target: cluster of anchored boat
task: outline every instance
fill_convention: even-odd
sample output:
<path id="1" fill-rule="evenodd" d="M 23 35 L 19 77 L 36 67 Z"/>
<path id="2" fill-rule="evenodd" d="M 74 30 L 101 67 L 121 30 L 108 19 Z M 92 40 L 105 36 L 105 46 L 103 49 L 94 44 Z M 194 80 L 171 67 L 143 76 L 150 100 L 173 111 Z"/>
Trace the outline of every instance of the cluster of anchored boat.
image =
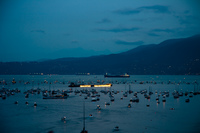
<path id="1" fill-rule="evenodd" d="M 21 92 L 18 88 L 14 89 L 11 89 L 4 88 L 0 89 L 0 97 L 2 97 L 2 99 L 7 99 L 5 98 L 13 95 L 15 95 L 15 93 L 20 93 Z"/>
<path id="2" fill-rule="evenodd" d="M 69 97 L 68 93 L 73 93 L 76 95 L 82 96 L 84 93 L 84 99 L 88 99 L 89 97 L 91 98 L 91 102 L 95 102 L 100 100 L 100 96 L 99 92 L 92 88 L 90 89 L 78 89 L 74 90 L 70 89 L 66 90 L 42 90 L 39 88 L 35 89 L 26 90 L 24 93 L 25 95 L 25 98 L 29 98 L 29 94 L 34 94 L 34 95 L 42 93 L 43 97 L 43 99 L 66 99 Z M 123 93 L 121 98 L 120 99 L 122 100 L 127 97 L 131 95 L 132 95 L 127 106 L 129 108 L 133 107 L 132 106 L 132 103 L 136 102 L 137 104 L 140 100 L 137 94 L 139 94 L 143 95 L 145 99 L 151 99 L 151 94 L 152 96 L 153 92 L 150 87 L 148 92 L 146 89 L 135 92 L 132 91 L 129 85 L 129 90 L 125 91 L 126 92 L 121 91 Z M 193 97 L 195 95 L 199 95 L 200 93 L 199 91 L 190 92 L 186 91 L 187 92 L 179 91 L 175 90 L 175 91 L 171 93 L 175 99 L 180 98 L 178 97 L 186 96 L 185 102 L 189 102 L 190 100 L 189 98 Z M 12 95 L 15 95 L 15 93 L 19 93 L 21 92 L 18 88 L 14 89 L 9 89 L 4 88 L 0 89 L 0 97 L 2 97 L 2 99 L 6 99 L 6 97 L 8 97 Z M 101 90 L 100 93 L 104 94 L 109 96 L 110 100 L 111 101 L 105 102 L 106 107 L 110 105 L 110 102 L 114 102 L 115 100 L 115 96 L 113 95 L 120 93 L 120 91 L 112 90 L 108 89 L 109 90 L 104 89 L 106 90 Z M 155 101 L 156 99 L 157 104 L 160 104 L 160 98 L 162 102 L 166 102 L 167 101 L 166 98 L 169 97 L 170 93 L 169 91 L 161 91 L 159 92 L 155 91 L 156 97 Z M 60 119 L 63 121 L 67 121 L 67 116 L 66 118 L 65 116 Z M 97 105 L 96 110 L 101 110 L 101 106 L 99 105 Z M 117 131 L 119 130 L 119 126 L 117 126 L 112 130 Z M 37 104 L 35 101 L 33 105 L 34 105 L 36 108 Z M 14 104 L 18 104 L 18 101 L 15 101 Z M 150 104 L 146 104 L 147 107 L 150 107 Z M 24 103 L 28 105 L 29 104 L 28 101 Z M 90 113 L 89 117 L 93 117 L 92 113 L 91 115 Z M 85 128 L 84 127 L 83 132 L 86 132 Z M 170 108 L 170 110 L 174 110 L 174 108 Z"/>

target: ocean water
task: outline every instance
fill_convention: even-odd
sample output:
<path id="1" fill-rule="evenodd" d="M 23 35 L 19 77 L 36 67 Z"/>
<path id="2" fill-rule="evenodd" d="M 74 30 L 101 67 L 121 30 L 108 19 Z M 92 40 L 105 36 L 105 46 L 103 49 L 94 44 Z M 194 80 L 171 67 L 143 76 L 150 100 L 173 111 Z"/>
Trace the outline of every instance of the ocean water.
<path id="1" fill-rule="evenodd" d="M 62 133 L 66 132 L 71 133 L 79 133 L 83 128 L 83 103 L 85 103 L 85 122 L 86 130 L 90 133 L 110 133 L 114 132 L 125 133 L 130 133 L 134 132 L 139 133 L 170 133 L 168 132 L 177 133 L 200 133 L 200 95 L 195 95 L 190 98 L 190 102 L 186 104 L 185 99 L 189 97 L 184 95 L 175 100 L 172 94 L 175 90 L 185 92 L 200 91 L 198 83 L 200 83 L 200 76 L 189 76 L 185 75 L 181 76 L 161 75 L 133 75 L 129 78 L 106 78 L 102 75 L 50 75 L 0 75 L 1 88 L 15 89 L 18 88 L 22 92 L 9 96 L 4 100 L 0 97 L 0 132 L 3 133 L 47 133 L 52 130 L 55 133 Z M 100 100 L 96 102 L 91 102 L 91 97 L 84 99 L 86 94 L 79 95 L 82 93 L 75 95 L 75 92 L 69 93 L 68 99 L 43 99 L 42 93 L 38 94 L 29 94 L 29 98 L 25 98 L 24 92 L 33 88 L 39 88 L 42 90 L 69 90 L 68 85 L 73 82 L 96 84 L 98 81 L 104 83 L 111 83 L 114 85 L 110 88 L 86 88 L 89 90 L 96 89 L 100 95 Z M 132 107 L 128 108 L 127 106 L 130 102 L 130 98 L 133 98 L 133 93 L 128 95 L 127 97 L 123 97 L 123 93 L 130 89 L 134 92 L 140 91 L 146 89 L 147 91 L 151 90 L 153 93 L 150 99 L 146 99 L 143 94 L 138 93 L 139 103 L 131 103 Z M 162 91 L 169 91 L 169 97 L 166 97 L 166 102 L 162 102 L 162 98 L 160 96 L 160 105 L 156 101 L 156 96 Z M 111 102 L 108 94 L 99 93 L 102 90 L 119 91 L 119 93 L 114 95 L 115 101 Z M 119 126 L 119 131 L 113 131 L 114 126 Z M 101 105 L 101 110 L 96 110 L 97 105 Z M 61 121 L 61 117 L 66 116 L 66 121 Z M 80 90 L 84 88 L 71 88 L 74 90 Z M 110 102 L 110 105 L 105 106 L 105 102 Z M 16 84 L 11 83 L 14 77 Z M 38 106 L 34 107 L 34 102 L 36 102 Z M 18 105 L 13 103 L 18 100 Z M 89 113 L 93 115 L 93 117 L 89 117 Z M 28 101 L 28 106 L 24 103 Z M 3 81 L 7 83 L 3 85 Z M 124 100 L 120 100 L 122 96 Z M 174 110 L 169 109 L 174 107 Z M 30 84 L 23 84 L 28 82 Z M 157 90 L 158 94 L 155 93 Z M 148 103 L 149 107 L 146 106 Z"/>

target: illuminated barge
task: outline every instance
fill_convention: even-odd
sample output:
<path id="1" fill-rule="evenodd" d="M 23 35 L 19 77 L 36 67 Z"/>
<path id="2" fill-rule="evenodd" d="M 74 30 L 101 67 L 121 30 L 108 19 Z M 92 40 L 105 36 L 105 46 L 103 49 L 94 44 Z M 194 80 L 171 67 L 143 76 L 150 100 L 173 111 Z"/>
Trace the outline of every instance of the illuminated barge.
<path id="1" fill-rule="evenodd" d="M 113 85 L 110 83 L 104 84 L 90 85 L 78 84 L 72 83 L 67 87 L 79 87 L 83 88 L 83 87 L 87 88 L 92 87 L 110 87 Z"/>

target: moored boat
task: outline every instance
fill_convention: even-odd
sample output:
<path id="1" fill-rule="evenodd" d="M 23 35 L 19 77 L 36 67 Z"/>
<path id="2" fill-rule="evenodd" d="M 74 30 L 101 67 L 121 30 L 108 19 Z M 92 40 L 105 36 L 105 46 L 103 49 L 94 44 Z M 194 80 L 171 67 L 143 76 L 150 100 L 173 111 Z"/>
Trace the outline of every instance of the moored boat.
<path id="1" fill-rule="evenodd" d="M 115 126 L 113 130 L 114 131 L 119 131 L 119 126 Z"/>
<path id="2" fill-rule="evenodd" d="M 189 102 L 190 101 L 188 97 L 187 99 L 186 97 L 185 102 Z"/>
<path id="3" fill-rule="evenodd" d="M 43 99 L 67 99 L 68 97 L 68 95 L 57 94 L 57 95 L 43 96 Z"/>

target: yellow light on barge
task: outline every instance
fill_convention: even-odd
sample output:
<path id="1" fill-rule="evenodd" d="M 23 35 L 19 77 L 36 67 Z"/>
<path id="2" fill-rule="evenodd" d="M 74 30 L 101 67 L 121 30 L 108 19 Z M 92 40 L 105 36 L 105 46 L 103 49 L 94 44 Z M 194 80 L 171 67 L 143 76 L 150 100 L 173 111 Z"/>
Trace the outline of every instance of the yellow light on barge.
<path id="1" fill-rule="evenodd" d="M 83 88 L 86 87 L 111 87 L 113 85 L 110 83 L 106 84 L 96 85 L 81 85 L 79 86 Z"/>
<path id="2" fill-rule="evenodd" d="M 91 87 L 91 85 L 80 85 L 80 87 Z"/>
<path id="3" fill-rule="evenodd" d="M 110 83 L 108 84 L 98 85 L 94 85 L 94 87 L 111 87 L 113 85 Z"/>

